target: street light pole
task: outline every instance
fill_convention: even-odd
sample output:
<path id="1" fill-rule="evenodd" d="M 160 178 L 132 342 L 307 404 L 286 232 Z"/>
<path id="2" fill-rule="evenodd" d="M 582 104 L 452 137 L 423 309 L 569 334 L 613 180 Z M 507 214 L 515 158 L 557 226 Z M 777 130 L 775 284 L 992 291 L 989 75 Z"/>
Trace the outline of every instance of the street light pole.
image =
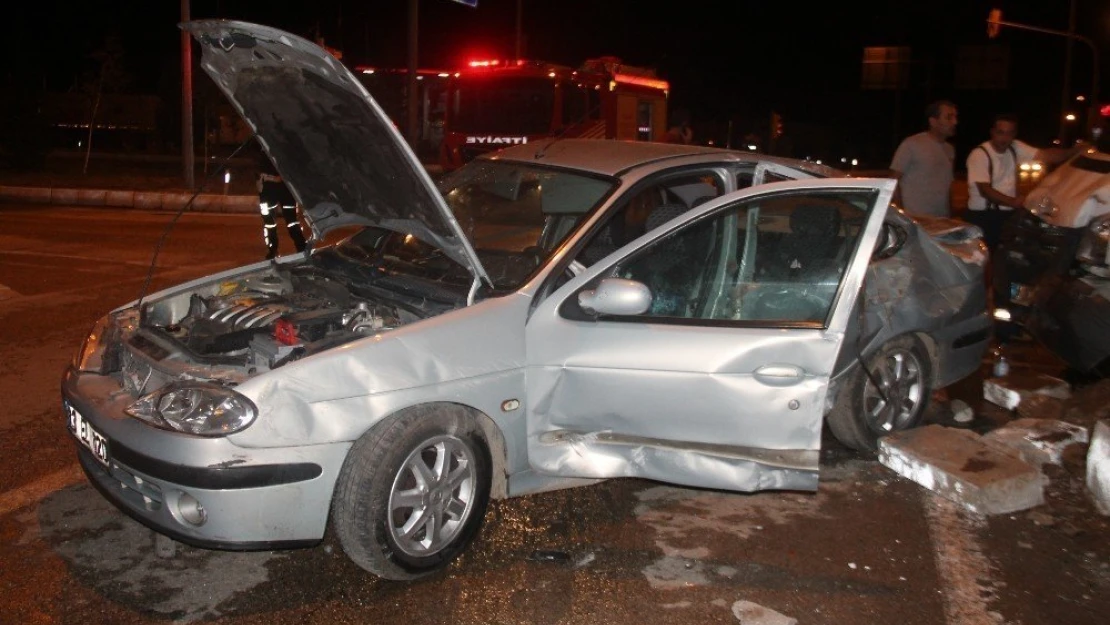
<path id="1" fill-rule="evenodd" d="M 182 151 L 183 175 L 186 189 L 193 190 L 195 185 L 193 131 L 192 75 L 191 48 L 190 33 L 182 29 L 181 34 L 182 73 Z M 181 18 L 182 23 L 188 22 L 190 18 L 190 0 L 181 0 L 180 4 Z"/>
<path id="2" fill-rule="evenodd" d="M 999 16 L 1000 12 L 996 10 L 991 12 L 987 20 L 988 28 L 1006 27 L 1053 35 L 1066 37 L 1072 40 L 1084 42 L 1091 49 L 1092 57 L 1092 86 L 1087 119 L 1088 131 L 1093 124 L 1099 107 L 1099 80 L 1100 76 L 1099 67 L 1100 63 L 1099 52 L 1094 42 L 1090 39 L 1075 33 L 1033 26 L 1001 20 Z"/>
<path id="3" fill-rule="evenodd" d="M 522 58 L 522 0 L 517 0 L 516 5 L 515 39 L 515 59 L 518 60 Z"/>
<path id="4" fill-rule="evenodd" d="M 1065 136 L 1066 119 L 1063 119 L 1070 104 L 1070 95 L 1071 69 L 1076 21 L 1076 4 L 1075 0 L 1071 0 L 1069 12 L 1069 25 L 1068 30 L 1069 36 L 1067 41 L 1063 83 L 1061 95 L 1060 128 L 1059 136 L 1062 143 Z"/>
<path id="5" fill-rule="evenodd" d="M 409 0 L 408 23 L 408 64 L 406 97 L 407 111 L 407 134 L 411 147 L 416 148 L 419 136 L 418 85 L 418 8 L 419 4 L 418 0 Z"/>

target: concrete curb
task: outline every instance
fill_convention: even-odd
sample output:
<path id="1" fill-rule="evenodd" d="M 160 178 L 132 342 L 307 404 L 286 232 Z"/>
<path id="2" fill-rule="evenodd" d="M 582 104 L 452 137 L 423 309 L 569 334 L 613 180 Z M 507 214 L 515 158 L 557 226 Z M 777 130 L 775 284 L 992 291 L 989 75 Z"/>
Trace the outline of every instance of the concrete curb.
<path id="1" fill-rule="evenodd" d="M 184 207 L 194 194 L 178 191 L 151 191 L 28 187 L 0 185 L 0 202 L 19 202 L 33 204 L 44 204 L 177 211 Z M 197 212 L 245 213 L 256 213 L 258 200 L 256 195 L 201 194 L 196 195 L 190 210 Z"/>

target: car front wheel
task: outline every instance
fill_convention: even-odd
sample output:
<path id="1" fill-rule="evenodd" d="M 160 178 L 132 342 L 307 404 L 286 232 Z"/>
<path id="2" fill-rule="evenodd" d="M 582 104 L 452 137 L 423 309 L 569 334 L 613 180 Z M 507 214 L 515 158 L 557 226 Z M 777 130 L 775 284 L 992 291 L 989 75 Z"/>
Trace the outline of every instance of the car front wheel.
<path id="1" fill-rule="evenodd" d="M 340 473 L 333 502 L 333 526 L 344 552 L 359 566 L 383 578 L 398 580 L 416 579 L 442 569 L 465 549 L 479 530 L 488 504 L 491 471 L 488 447 L 477 425 L 465 409 L 453 405 L 413 409 L 376 426 L 355 443 Z"/>
<path id="2" fill-rule="evenodd" d="M 828 418 L 829 429 L 839 441 L 849 447 L 864 452 L 877 452 L 879 438 L 891 433 L 915 427 L 921 423 L 930 394 L 930 362 L 919 342 L 910 336 L 902 336 L 887 342 L 866 360 L 867 371 L 858 366 L 850 373 Z"/>

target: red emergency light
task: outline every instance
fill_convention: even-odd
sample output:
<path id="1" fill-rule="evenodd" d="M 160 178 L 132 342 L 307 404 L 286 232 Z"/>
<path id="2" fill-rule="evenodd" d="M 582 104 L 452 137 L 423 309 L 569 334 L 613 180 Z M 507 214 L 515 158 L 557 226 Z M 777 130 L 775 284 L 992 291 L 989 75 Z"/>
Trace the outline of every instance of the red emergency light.
<path id="1" fill-rule="evenodd" d="M 667 80 L 660 79 L 621 73 L 617 73 L 612 77 L 616 82 L 620 83 L 640 86 L 662 90 L 669 90 L 669 84 Z"/>
<path id="2" fill-rule="evenodd" d="M 1100 115 L 1103 117 L 1110 117 L 1110 104 L 1105 104 L 1100 107 Z"/>

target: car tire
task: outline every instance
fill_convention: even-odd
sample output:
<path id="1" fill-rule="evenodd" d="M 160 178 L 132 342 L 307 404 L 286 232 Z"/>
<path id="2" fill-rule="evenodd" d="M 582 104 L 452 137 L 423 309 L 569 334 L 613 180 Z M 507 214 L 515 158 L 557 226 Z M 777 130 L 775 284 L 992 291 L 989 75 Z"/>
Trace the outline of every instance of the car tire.
<path id="1" fill-rule="evenodd" d="M 902 336 L 889 341 L 865 360 L 870 376 L 858 365 L 847 377 L 827 421 L 832 434 L 845 446 L 867 453 L 877 453 L 879 439 L 888 434 L 917 427 L 923 419 L 931 393 L 931 378 L 930 361 L 920 343 L 911 336 Z M 872 380 L 872 376 L 881 388 L 881 393 Z"/>
<path id="2" fill-rule="evenodd" d="M 332 525 L 344 553 L 360 567 L 385 579 L 412 580 L 443 569 L 467 547 L 482 525 L 489 498 L 491 463 L 487 444 L 473 416 L 461 406 L 439 405 L 410 409 L 372 428 L 354 444 L 340 472 L 332 505 Z"/>

